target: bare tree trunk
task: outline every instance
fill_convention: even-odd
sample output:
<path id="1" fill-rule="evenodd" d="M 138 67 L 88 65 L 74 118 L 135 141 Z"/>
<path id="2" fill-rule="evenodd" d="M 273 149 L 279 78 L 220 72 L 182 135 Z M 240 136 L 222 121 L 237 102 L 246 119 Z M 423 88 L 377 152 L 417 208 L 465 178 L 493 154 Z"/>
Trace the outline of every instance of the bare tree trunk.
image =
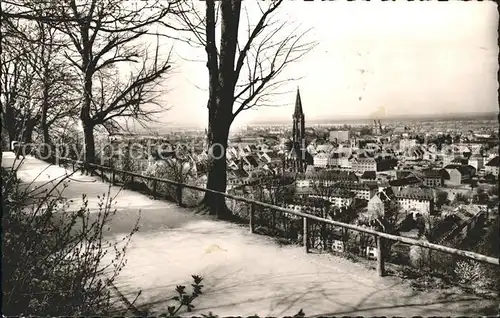
<path id="1" fill-rule="evenodd" d="M 219 121 L 215 120 L 209 122 L 209 155 L 207 188 L 216 191 L 225 193 L 227 185 L 227 170 L 226 151 L 228 139 L 229 128 L 223 128 L 219 123 L 223 121 Z M 209 209 L 209 213 L 212 215 L 216 215 L 222 219 L 227 219 L 231 217 L 231 211 L 226 207 L 225 200 L 223 196 L 207 192 L 203 201 L 203 202 Z"/>
<path id="2" fill-rule="evenodd" d="M 346 228 L 342 228 L 342 240 L 344 244 L 344 249 L 347 250 L 347 246 L 349 242 L 349 230 Z"/>
<path id="3" fill-rule="evenodd" d="M 5 117 L 3 118 L 2 123 L 4 126 L 6 131 L 7 131 L 9 138 L 9 145 L 14 141 L 16 140 L 18 133 L 16 118 L 15 118 L 12 105 L 9 105 L 9 103 L 6 103 L 5 108 L 5 114 L 4 112 Z"/>
<path id="4" fill-rule="evenodd" d="M 95 161 L 95 144 L 94 135 L 93 133 L 94 127 L 91 123 L 87 122 L 82 122 L 83 126 L 84 134 L 85 155 L 84 160 L 87 163 L 94 163 Z"/>
<path id="5" fill-rule="evenodd" d="M 208 58 L 207 65 L 209 72 L 209 99 L 208 103 L 209 117 L 208 137 L 209 145 L 209 170 L 207 184 L 207 188 L 213 190 L 226 193 L 227 183 L 227 172 L 226 153 L 230 126 L 233 120 L 232 110 L 234 102 L 234 92 L 236 81 L 234 70 L 241 2 L 237 0 L 221 2 L 221 33 L 220 66 L 217 65 L 217 52 L 215 44 L 215 10 L 214 1 L 207 1 L 206 5 L 207 19 L 207 44 L 206 49 Z M 230 218 L 232 214 L 227 207 L 223 196 L 206 193 L 203 203 L 209 208 L 209 213 L 223 219 Z"/>
<path id="6" fill-rule="evenodd" d="M 80 119 L 83 127 L 84 133 L 84 159 L 85 163 L 94 163 L 95 157 L 95 142 L 93 133 L 94 125 L 91 119 L 90 114 L 90 109 L 92 101 L 92 81 L 91 74 L 89 70 L 89 64 L 84 58 L 83 64 L 87 72 L 85 75 L 84 89 L 83 96 L 83 104 L 80 113 Z"/>
<path id="7" fill-rule="evenodd" d="M 38 114 L 36 117 L 28 119 L 25 124 L 25 129 L 22 136 L 22 141 L 25 143 L 31 143 L 32 141 L 32 137 L 34 129 L 38 122 L 40 118 L 40 117 Z"/>
<path id="8" fill-rule="evenodd" d="M 230 127 L 235 117 L 242 111 L 257 105 L 260 96 L 264 95 L 266 85 L 277 76 L 286 65 L 296 60 L 311 48 L 306 45 L 295 45 L 302 36 L 291 35 L 283 39 L 281 45 L 270 45 L 264 44 L 277 33 L 273 32 L 263 37 L 261 44 L 255 43 L 256 39 L 263 30 L 274 22 L 268 21 L 271 14 L 280 6 L 283 1 L 272 1 L 267 10 L 263 11 L 258 23 L 249 33 L 249 37 L 245 44 L 238 40 L 239 27 L 242 5 L 241 0 L 227 0 L 218 2 L 220 19 L 220 46 L 218 51 L 216 43 L 216 13 L 214 0 L 205 0 L 206 15 L 203 23 L 193 23 L 187 18 L 185 22 L 190 30 L 194 32 L 207 53 L 207 67 L 209 75 L 209 96 L 207 106 L 209 114 L 208 137 L 209 146 L 221 148 L 224 153 L 218 157 L 210 159 L 207 188 L 222 192 L 226 192 L 226 153 L 227 141 Z M 229 212 L 225 212 L 225 203 L 217 201 L 212 194 L 207 193 L 202 203 L 208 206 L 211 213 L 223 217 L 229 216 Z M 249 58 L 254 59 L 255 70 L 260 69 L 259 74 L 248 64 L 249 82 L 242 87 L 236 87 L 243 68 Z M 268 71 L 263 72 L 262 67 L 271 59 L 264 47 L 273 52 L 274 57 Z M 248 52 L 253 47 L 258 48 L 258 56 L 250 57 Z M 298 53 L 296 57 L 290 58 L 290 53 L 294 50 Z M 199 29 L 198 25 L 204 25 L 204 33 Z M 233 111 L 235 103 L 239 106 Z M 279 26 L 276 31 L 283 27 Z"/>
<path id="9" fill-rule="evenodd" d="M 42 105 L 41 126 L 43 137 L 43 142 L 46 144 L 50 144 L 49 129 L 48 123 L 47 122 L 47 118 L 49 107 L 49 89 L 46 84 L 44 87 Z"/>

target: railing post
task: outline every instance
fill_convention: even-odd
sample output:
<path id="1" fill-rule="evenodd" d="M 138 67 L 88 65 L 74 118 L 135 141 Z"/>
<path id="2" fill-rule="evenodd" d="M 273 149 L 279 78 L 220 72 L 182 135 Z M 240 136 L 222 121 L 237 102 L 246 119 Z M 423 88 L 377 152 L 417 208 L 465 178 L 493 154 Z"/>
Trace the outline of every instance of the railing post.
<path id="1" fill-rule="evenodd" d="M 112 169 L 112 183 L 114 186 L 115 182 L 115 171 L 113 167 Z"/>
<path id="2" fill-rule="evenodd" d="M 157 181 L 155 178 L 153 181 L 152 188 L 153 198 L 156 199 L 157 197 L 156 193 L 157 185 Z"/>
<path id="3" fill-rule="evenodd" d="M 308 219 L 305 217 L 303 217 L 303 245 L 306 253 L 310 252 L 309 251 L 308 244 Z"/>
<path id="4" fill-rule="evenodd" d="M 177 187 L 177 201 L 179 206 L 182 206 L 183 205 L 182 200 L 182 194 L 183 186 L 182 184 L 178 184 Z"/>
<path id="5" fill-rule="evenodd" d="M 255 208 L 255 204 L 253 203 L 250 204 L 249 222 L 250 233 L 254 233 L 254 220 Z"/>
<path id="6" fill-rule="evenodd" d="M 101 176 L 102 182 L 105 182 L 105 170 L 102 166 L 101 168 Z"/>
<path id="7" fill-rule="evenodd" d="M 286 214 L 284 213 L 282 213 L 282 217 L 284 233 L 285 238 L 288 238 L 287 220 Z"/>
<path id="8" fill-rule="evenodd" d="M 382 277 L 385 276 L 385 272 L 384 255 L 384 251 L 383 253 L 384 247 L 383 249 L 384 240 L 382 237 L 378 236 L 377 237 L 377 269 L 378 275 Z"/>

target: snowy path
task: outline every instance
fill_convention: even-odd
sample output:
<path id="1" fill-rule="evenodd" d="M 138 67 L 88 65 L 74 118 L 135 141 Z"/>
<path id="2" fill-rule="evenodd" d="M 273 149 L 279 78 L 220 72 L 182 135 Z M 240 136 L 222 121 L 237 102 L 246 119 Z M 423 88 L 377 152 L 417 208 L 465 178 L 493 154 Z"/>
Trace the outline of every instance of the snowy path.
<path id="1" fill-rule="evenodd" d="M 246 316 L 256 314 L 263 316 L 276 316 L 293 315 L 303 308 L 307 316 L 318 315 L 337 315 L 438 316 L 461 315 L 468 316 L 481 314 L 483 308 L 499 306 L 494 302 L 463 294 L 423 293 L 415 292 L 395 277 L 378 277 L 376 272 L 341 258 L 327 255 L 305 254 L 301 247 L 280 247 L 267 237 L 249 234 L 248 229 L 234 224 L 213 220 L 205 216 L 194 215 L 190 210 L 180 208 L 172 203 L 151 199 L 141 194 L 123 189 L 118 195 L 117 215 L 111 226 L 111 235 L 122 235 L 131 229 L 141 209 L 140 231 L 133 237 L 127 255 L 128 263 L 115 283 L 123 293 L 130 296 L 142 288 L 142 294 L 137 303 L 155 313 L 166 310 L 167 299 L 173 296 L 174 285 L 191 283 L 190 274 L 196 274 L 204 277 L 204 294 L 195 302 L 196 310 L 188 316 L 211 312 L 221 316 Z M 101 182 L 97 178 L 76 174 L 64 193 L 65 197 L 81 200 L 82 192 L 90 197 L 90 207 L 96 204 L 95 196 L 107 192 L 109 185 Z M 18 177 L 25 182 L 29 182 L 49 164 L 29 157 L 19 170 Z M 64 175 L 66 169 L 51 165 L 34 184 Z M 3 153 L 2 167 L 12 165 L 13 153 Z M 112 193 L 117 193 L 120 188 L 112 187 Z"/>

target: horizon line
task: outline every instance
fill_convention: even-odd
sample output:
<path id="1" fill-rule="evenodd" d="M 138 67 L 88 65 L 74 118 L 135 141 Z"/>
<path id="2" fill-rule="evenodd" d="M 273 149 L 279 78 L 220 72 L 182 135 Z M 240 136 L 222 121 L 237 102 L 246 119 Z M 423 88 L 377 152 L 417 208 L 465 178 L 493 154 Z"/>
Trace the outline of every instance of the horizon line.
<path id="1" fill-rule="evenodd" d="M 429 119 L 429 117 L 438 117 L 435 119 L 451 119 L 458 118 L 462 119 L 466 116 L 481 117 L 491 116 L 493 120 L 500 113 L 493 111 L 485 111 L 481 112 L 467 112 L 451 113 L 405 114 L 392 115 L 388 116 L 386 115 L 377 117 L 375 116 L 364 116 L 360 117 L 352 116 L 336 117 L 338 118 L 328 117 L 315 117 L 307 119 L 307 114 L 306 117 L 306 121 L 313 122 L 329 121 L 338 123 L 344 121 L 362 121 L 383 120 L 390 120 Z M 154 123 L 150 129 L 153 130 L 161 129 L 163 125 L 169 125 L 170 127 L 183 128 L 201 128 L 205 126 L 205 124 L 193 123 L 163 122 L 157 122 L 159 123 Z M 266 124 L 285 124 L 288 119 L 283 117 L 282 119 L 256 120 L 252 120 L 247 123 L 234 126 L 234 128 L 239 127 L 243 127 L 251 125 Z M 141 130 L 138 126 L 139 130 Z"/>
<path id="2" fill-rule="evenodd" d="M 500 109 L 499 111 L 466 112 L 448 113 L 438 113 L 416 114 L 401 114 L 389 115 L 377 116 L 373 115 L 367 116 L 340 116 L 336 118 L 332 117 L 314 117 L 308 118 L 306 113 L 306 120 L 313 121 L 341 121 L 348 120 L 346 121 L 360 120 L 364 121 L 369 120 L 379 120 L 412 119 L 416 119 L 432 117 L 434 116 L 439 118 L 448 119 L 452 119 L 455 117 L 472 116 L 479 117 L 486 116 L 490 116 L 494 117 L 500 113 Z M 274 122 L 286 121 L 288 119 L 285 118 L 281 119 L 277 119 L 261 120 L 257 119 L 250 122 L 253 124 L 259 123 Z"/>

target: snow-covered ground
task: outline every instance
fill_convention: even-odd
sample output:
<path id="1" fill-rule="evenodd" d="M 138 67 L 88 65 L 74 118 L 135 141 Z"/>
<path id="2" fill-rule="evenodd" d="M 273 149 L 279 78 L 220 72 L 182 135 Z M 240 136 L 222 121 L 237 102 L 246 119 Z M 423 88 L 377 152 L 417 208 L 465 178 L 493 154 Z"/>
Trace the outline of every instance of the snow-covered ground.
<path id="1" fill-rule="evenodd" d="M 115 284 L 130 299 L 139 289 L 144 291 L 136 303 L 154 313 L 164 312 L 177 284 L 191 284 L 191 274 L 204 276 L 204 294 L 195 301 L 196 310 L 188 316 L 211 312 L 221 316 L 246 316 L 256 314 L 263 316 L 276 316 L 293 315 L 303 308 L 307 316 L 318 315 L 385 315 L 398 316 L 463 315 L 468 316 L 480 314 L 483 308 L 498 306 L 494 302 L 459 293 L 428 292 L 424 293 L 413 291 L 408 285 L 393 277 L 378 277 L 376 272 L 342 258 L 329 255 L 305 254 L 302 247 L 294 246 L 280 247 L 268 237 L 250 234 L 247 228 L 194 214 L 192 210 L 179 208 L 173 203 L 152 199 L 132 191 L 111 187 L 111 194 L 116 196 L 118 212 L 112 223 L 109 235 L 122 236 L 132 228 L 140 213 L 139 232 L 133 237 L 127 253 L 127 264 Z M 108 192 L 109 186 L 95 178 L 76 173 L 63 194 L 74 201 L 74 208 L 78 208 L 83 192 L 89 196 L 89 208 L 96 209 L 98 196 Z M 43 170 L 42 175 L 33 184 L 40 185 L 52 178 L 59 178 L 66 174 L 66 170 L 29 157 L 19 169 L 18 175 L 23 182 L 30 182 Z M 4 153 L 2 166 L 12 165 L 13 153 Z"/>

